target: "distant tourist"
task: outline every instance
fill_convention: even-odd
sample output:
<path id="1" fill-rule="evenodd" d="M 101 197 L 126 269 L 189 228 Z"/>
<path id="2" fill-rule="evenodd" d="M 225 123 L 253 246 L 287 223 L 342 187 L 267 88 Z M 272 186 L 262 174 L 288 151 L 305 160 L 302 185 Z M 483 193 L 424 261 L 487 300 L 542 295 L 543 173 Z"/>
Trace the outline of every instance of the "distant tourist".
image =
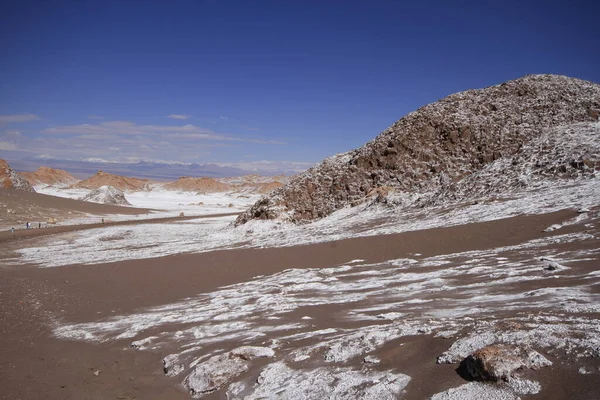
<path id="1" fill-rule="evenodd" d="M 39 222 L 38 227 L 40 230 L 41 228 L 41 222 Z"/>
<path id="2" fill-rule="evenodd" d="M 11 236 L 14 236 L 14 227 L 11 227 Z"/>
<path id="3" fill-rule="evenodd" d="M 102 222 L 104 225 L 104 218 L 102 218 Z"/>
<path id="4" fill-rule="evenodd" d="M 26 222 L 26 229 L 29 229 L 30 227 L 30 222 Z"/>

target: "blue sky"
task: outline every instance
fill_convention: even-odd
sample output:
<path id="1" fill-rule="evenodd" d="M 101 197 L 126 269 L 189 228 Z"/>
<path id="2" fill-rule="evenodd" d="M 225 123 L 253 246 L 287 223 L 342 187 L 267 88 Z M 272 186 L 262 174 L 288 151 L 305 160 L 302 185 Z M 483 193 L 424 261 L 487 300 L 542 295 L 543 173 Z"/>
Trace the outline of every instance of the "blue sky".
<path id="1" fill-rule="evenodd" d="M 58 158 L 133 161 L 140 159 L 248 165 L 262 161 L 307 165 L 330 155 L 361 146 L 406 113 L 454 92 L 491 85 L 532 73 L 555 73 L 600 82 L 600 31 L 598 2 L 586 1 L 240 1 L 13 1 L 3 1 L 0 7 L 0 156 L 19 157 L 49 156 Z"/>

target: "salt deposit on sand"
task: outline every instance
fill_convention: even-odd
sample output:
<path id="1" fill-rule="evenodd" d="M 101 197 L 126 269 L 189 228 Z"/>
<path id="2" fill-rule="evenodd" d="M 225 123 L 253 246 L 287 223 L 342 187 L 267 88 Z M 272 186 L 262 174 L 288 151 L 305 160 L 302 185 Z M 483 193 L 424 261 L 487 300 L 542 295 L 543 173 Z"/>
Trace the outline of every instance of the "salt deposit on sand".
<path id="1" fill-rule="evenodd" d="M 538 349 L 540 356 L 564 357 L 577 368 L 578 360 L 600 356 L 600 324 L 592 310 L 588 315 L 580 310 L 600 303 L 600 296 L 589 289 L 600 283 L 600 276 L 593 273 L 586 262 L 600 258 L 597 231 L 579 224 L 581 231 L 534 239 L 517 245 L 413 259 L 399 259 L 373 264 L 358 260 L 334 267 L 317 269 L 294 269 L 268 276 L 262 276 L 173 304 L 94 322 L 74 324 L 58 323 L 54 332 L 58 337 L 96 341 L 136 339 L 135 344 L 146 338 L 145 348 L 170 354 L 164 364 L 177 365 L 169 375 L 188 376 L 207 354 L 213 354 L 213 361 L 227 352 L 231 343 L 268 347 L 275 350 L 274 361 L 259 372 L 257 385 L 246 378 L 231 378 L 228 393 L 234 398 L 257 398 L 270 391 L 288 393 L 280 382 L 293 376 L 305 398 L 317 398 L 318 394 L 340 389 L 340 398 L 386 393 L 379 384 L 366 387 L 361 382 L 388 382 L 397 386 L 390 395 L 398 394 L 409 378 L 389 371 L 373 375 L 367 370 L 362 371 L 365 357 L 376 356 L 381 348 L 392 341 L 415 336 L 453 336 L 446 351 L 439 353 L 438 363 L 458 363 L 479 349 L 497 343 Z M 483 393 L 492 398 L 514 398 L 534 390 L 539 384 L 516 380 L 499 386 L 470 384 L 441 393 L 434 398 L 475 398 Z M 323 320 L 318 309 L 335 304 L 336 315 Z M 545 264 L 549 258 L 567 267 L 560 270 L 546 271 Z M 332 380 L 344 381 L 351 378 L 347 388 L 330 386 Z M 313 368 L 306 370 L 288 366 L 309 361 Z M 599 217 L 595 216 L 586 221 L 599 226 Z M 302 385 L 312 381 L 309 389 Z"/>
<path id="2" fill-rule="evenodd" d="M 153 239 L 143 232 L 133 237 L 130 245 L 136 247 L 153 245 L 151 250 L 132 253 L 117 251 L 108 243 L 96 239 L 87 232 L 78 234 L 66 244 L 59 236 L 46 239 L 44 249 L 49 257 L 43 260 L 38 259 L 40 248 L 22 248 L 20 262 L 41 262 L 47 266 L 65 265 L 71 263 L 92 263 L 173 254 L 168 244 L 183 236 L 188 237 L 180 244 L 179 251 L 202 252 L 217 249 L 243 247 L 280 247 L 331 241 L 354 237 L 382 235 L 493 220 L 524 214 L 541 214 L 566 209 L 592 208 L 598 205 L 600 194 L 600 178 L 577 181 L 530 191 L 514 192 L 511 198 L 475 204 L 438 206 L 416 211 L 412 210 L 404 211 L 383 206 L 379 207 L 362 206 L 340 210 L 329 217 L 311 224 L 299 226 L 271 221 L 252 221 L 242 226 L 234 227 L 227 224 L 214 224 L 209 231 L 205 226 L 195 227 L 189 226 L 189 232 L 181 232 L 166 225 L 154 227 Z M 175 209 L 185 198 L 166 192 L 148 194 L 137 192 L 126 197 L 135 206 L 150 207 L 164 200 L 161 207 Z M 187 215 L 199 215 L 224 208 L 210 207 L 209 199 L 205 208 L 195 209 L 198 214 L 193 214 L 185 208 Z M 599 211 L 583 213 L 576 220 L 582 224 Z M 155 217 L 178 215 L 171 211 L 153 213 Z M 217 196 L 212 201 L 222 205 L 227 199 Z M 74 258 L 65 257 L 66 254 L 73 254 Z"/>

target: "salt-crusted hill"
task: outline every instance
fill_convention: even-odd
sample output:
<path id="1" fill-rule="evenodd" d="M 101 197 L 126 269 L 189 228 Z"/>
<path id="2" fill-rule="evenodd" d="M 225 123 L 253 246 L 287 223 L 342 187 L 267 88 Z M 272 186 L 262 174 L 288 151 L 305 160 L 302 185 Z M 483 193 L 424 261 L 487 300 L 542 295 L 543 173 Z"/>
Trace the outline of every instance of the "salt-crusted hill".
<path id="1" fill-rule="evenodd" d="M 143 190 L 151 182 L 147 179 L 142 179 L 115 175 L 101 171 L 98 171 L 97 173 L 89 178 L 79 182 L 71 187 L 77 188 L 96 189 L 105 186 L 111 186 L 120 190 L 127 191 L 136 191 Z"/>
<path id="2" fill-rule="evenodd" d="M 70 185 L 75 184 L 78 180 L 66 171 L 43 166 L 42 166 L 33 172 L 20 172 L 19 174 L 24 178 L 32 185 L 42 184 L 51 185 Z"/>
<path id="3" fill-rule="evenodd" d="M 81 198 L 81 200 L 90 202 L 113 205 L 131 205 L 124 196 L 124 192 L 111 186 L 103 186 L 92 191 L 86 195 Z"/>
<path id="4" fill-rule="evenodd" d="M 475 195 L 493 191 L 500 193 L 503 189 L 520 184 L 527 185 L 527 176 L 563 179 L 594 175 L 600 169 L 598 124 L 573 124 L 597 121 L 600 115 L 600 84 L 557 75 L 530 75 L 490 87 L 457 93 L 408 114 L 362 147 L 324 160 L 260 200 L 235 222 L 239 225 L 253 219 L 282 219 L 297 223 L 322 218 L 344 207 L 357 205 L 367 201 L 392 202 L 403 206 L 432 204 L 449 199 L 469 199 Z M 531 165 L 530 159 L 538 160 Z"/>
<path id="5" fill-rule="evenodd" d="M 0 188 L 7 188 L 31 192 L 35 192 L 32 186 L 22 177 L 18 173 L 14 171 L 4 159 L 0 159 Z"/>

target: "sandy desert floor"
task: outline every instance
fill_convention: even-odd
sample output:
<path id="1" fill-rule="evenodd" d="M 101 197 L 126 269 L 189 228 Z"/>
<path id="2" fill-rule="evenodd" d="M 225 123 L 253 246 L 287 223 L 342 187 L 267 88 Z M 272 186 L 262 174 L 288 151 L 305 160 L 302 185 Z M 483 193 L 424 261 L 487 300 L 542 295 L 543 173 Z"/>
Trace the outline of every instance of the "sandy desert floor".
<path id="1" fill-rule="evenodd" d="M 129 222 L 124 225 L 69 227 L 50 235 L 23 237 L 0 242 L 0 346 L 4 351 L 0 363 L 0 396 L 7 399 L 106 399 L 244 398 L 390 398 L 423 399 L 496 398 L 593 399 L 600 391 L 600 214 L 595 181 L 555 196 L 554 188 L 517 197 L 404 214 L 382 208 L 359 220 L 358 210 L 342 211 L 328 220 L 303 227 L 288 227 L 273 221 L 232 228 L 233 215 Z M 471 381 L 460 368 L 461 361 L 476 349 L 495 343 L 517 345 L 535 352 L 539 369 L 524 370 L 508 381 L 494 384 Z"/>

